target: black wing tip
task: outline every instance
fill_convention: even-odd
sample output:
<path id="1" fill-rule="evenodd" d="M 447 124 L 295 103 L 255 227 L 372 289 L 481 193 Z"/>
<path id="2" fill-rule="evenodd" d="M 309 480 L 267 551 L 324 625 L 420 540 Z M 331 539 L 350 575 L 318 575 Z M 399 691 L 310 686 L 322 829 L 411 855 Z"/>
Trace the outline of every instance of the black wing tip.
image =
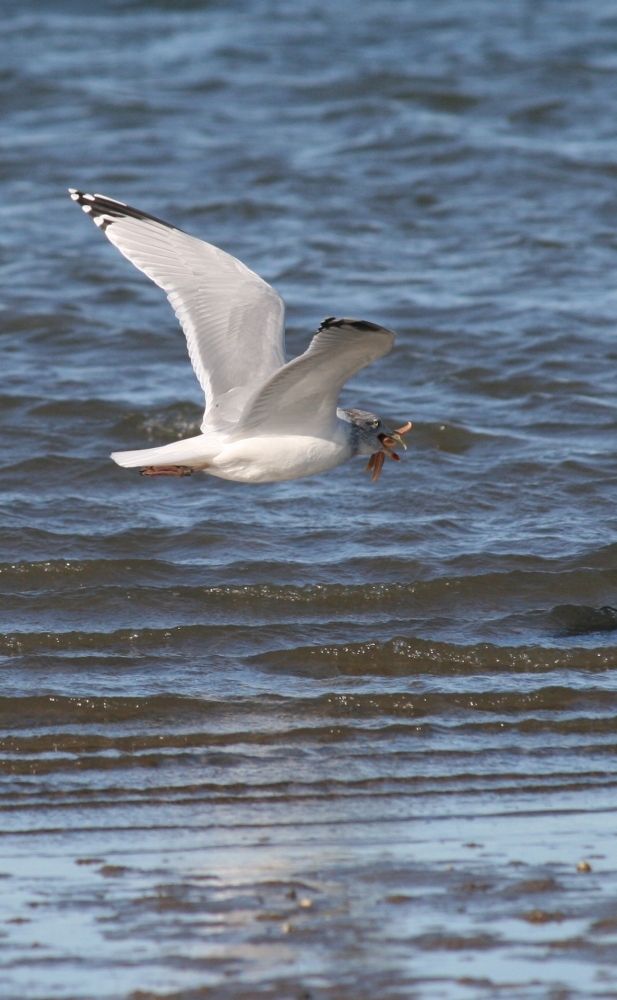
<path id="1" fill-rule="evenodd" d="M 158 218 L 140 210 L 132 207 L 121 201 L 99 194 L 92 194 L 69 188 L 69 194 L 71 199 L 81 206 L 82 210 L 92 218 L 96 225 L 105 232 L 109 225 L 126 218 L 153 222 L 171 229 L 177 228 Z"/>
<path id="2" fill-rule="evenodd" d="M 324 330 L 346 326 L 352 327 L 360 332 L 389 332 L 384 327 L 365 320 L 358 320 L 351 318 L 344 318 L 328 317 L 321 322 L 318 333 Z"/>

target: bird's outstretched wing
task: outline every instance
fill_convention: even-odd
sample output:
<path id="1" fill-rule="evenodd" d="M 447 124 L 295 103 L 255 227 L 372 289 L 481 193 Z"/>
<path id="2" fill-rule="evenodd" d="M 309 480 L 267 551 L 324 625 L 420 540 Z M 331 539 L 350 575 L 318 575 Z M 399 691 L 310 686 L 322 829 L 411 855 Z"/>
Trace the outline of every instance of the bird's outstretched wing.
<path id="1" fill-rule="evenodd" d="M 235 424 L 247 400 L 264 381 L 285 364 L 284 343 L 284 302 L 273 288 L 239 261 L 223 251 L 147 214 L 115 200 L 70 189 L 71 198 L 78 203 L 123 255 L 165 291 L 186 335 L 190 360 L 208 401 L 202 430 L 223 430 Z"/>
<path id="2" fill-rule="evenodd" d="M 251 400 L 234 431 L 234 437 L 261 434 L 287 433 L 329 437 L 335 420 L 338 397 L 344 384 L 358 371 L 391 350 L 395 337 L 393 332 L 370 322 L 358 320 L 329 318 L 324 321 L 305 353 L 287 364 L 271 376 Z"/>

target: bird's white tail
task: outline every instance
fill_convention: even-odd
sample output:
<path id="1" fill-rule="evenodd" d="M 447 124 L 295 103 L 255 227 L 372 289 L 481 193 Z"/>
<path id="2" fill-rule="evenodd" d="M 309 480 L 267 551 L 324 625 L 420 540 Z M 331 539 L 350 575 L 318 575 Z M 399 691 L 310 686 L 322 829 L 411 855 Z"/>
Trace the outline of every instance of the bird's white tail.
<path id="1" fill-rule="evenodd" d="M 212 441 L 207 439 L 203 434 L 199 436 L 171 443 L 164 446 L 149 449 L 111 453 L 111 458 L 119 465 L 126 468 L 132 468 L 150 466 L 183 465 L 192 468 L 204 468 L 210 460 L 220 449 L 212 446 Z"/>

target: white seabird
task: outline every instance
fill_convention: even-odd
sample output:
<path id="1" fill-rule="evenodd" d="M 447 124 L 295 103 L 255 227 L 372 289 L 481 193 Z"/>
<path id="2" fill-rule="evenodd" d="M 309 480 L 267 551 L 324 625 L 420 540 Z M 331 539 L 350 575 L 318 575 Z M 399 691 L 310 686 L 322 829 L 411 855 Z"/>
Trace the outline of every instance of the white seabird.
<path id="1" fill-rule="evenodd" d="M 286 364 L 284 349 L 284 302 L 273 288 L 233 256 L 158 219 L 113 199 L 69 189 L 70 194 L 121 253 L 165 291 L 187 338 L 189 356 L 207 402 L 200 435 L 156 448 L 112 453 L 111 458 L 120 466 L 139 469 L 147 476 L 186 476 L 197 470 L 225 479 L 248 483 L 274 482 L 295 479 L 330 470 L 357 455 L 371 455 L 367 467 L 377 481 L 386 455 L 399 461 L 394 445 L 406 447 L 402 437 L 411 427 L 410 423 L 392 432 L 375 414 L 355 409 L 337 409 L 338 396 L 345 383 L 359 370 L 392 350 L 395 333 L 369 321 L 331 317 L 324 320 L 305 353 Z"/>

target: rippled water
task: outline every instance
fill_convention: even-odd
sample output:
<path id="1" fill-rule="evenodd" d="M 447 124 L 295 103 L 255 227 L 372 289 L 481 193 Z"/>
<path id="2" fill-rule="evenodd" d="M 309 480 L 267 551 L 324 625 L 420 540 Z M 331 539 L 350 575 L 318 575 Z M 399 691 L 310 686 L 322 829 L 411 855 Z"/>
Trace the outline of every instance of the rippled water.
<path id="1" fill-rule="evenodd" d="M 8 998 L 359 1000 L 609 997 L 617 996 L 617 514 L 617 123 L 617 9 L 609 0 L 440 0 L 360 0 L 352 6 L 316 0 L 99 0 L 98 4 L 26 0 L 2 4 L 0 80 L 1 619 L 0 992 Z M 232 252 L 274 284 L 288 302 L 289 353 L 301 352 L 324 315 L 354 315 L 389 325 L 400 333 L 394 352 L 350 383 L 343 400 L 414 425 L 408 453 L 373 486 L 358 460 L 313 480 L 251 488 L 205 477 L 152 482 L 112 465 L 108 453 L 196 434 L 203 405 L 180 331 L 163 295 L 114 250 L 66 197 L 68 185 L 103 192 L 156 214 Z"/>

